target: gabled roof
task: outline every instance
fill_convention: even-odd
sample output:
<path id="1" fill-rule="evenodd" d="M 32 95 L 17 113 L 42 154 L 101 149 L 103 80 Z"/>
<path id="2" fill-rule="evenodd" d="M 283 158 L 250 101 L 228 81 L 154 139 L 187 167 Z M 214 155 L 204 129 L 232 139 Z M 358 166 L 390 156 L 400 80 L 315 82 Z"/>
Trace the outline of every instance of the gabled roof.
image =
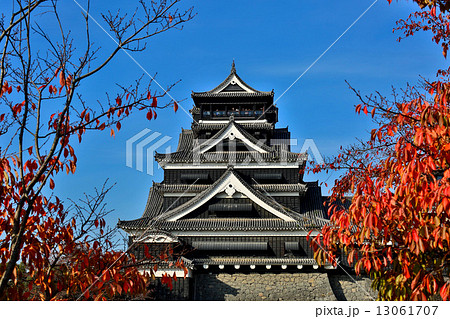
<path id="1" fill-rule="evenodd" d="M 222 126 L 220 130 L 210 140 L 204 143 L 212 143 L 215 141 L 219 141 L 233 131 L 238 132 L 245 141 L 250 145 L 257 145 L 260 150 L 238 151 L 208 152 L 199 152 L 198 143 L 195 138 L 192 130 L 182 130 L 176 152 L 165 154 L 155 152 L 155 159 L 163 168 L 166 163 L 182 163 L 186 164 L 203 163 L 240 163 L 244 162 L 253 163 L 277 163 L 281 162 L 292 163 L 297 163 L 300 165 L 305 165 L 307 158 L 307 153 L 298 153 L 290 152 L 288 147 L 281 147 L 277 145 L 270 147 L 263 143 L 261 143 L 252 135 L 245 130 L 242 125 L 231 120 L 226 126 Z M 197 143 L 196 148 L 194 152 L 194 144 Z"/>
<path id="2" fill-rule="evenodd" d="M 161 219 L 169 221 L 175 221 L 180 219 L 203 205 L 218 194 L 224 192 L 230 196 L 231 196 L 236 192 L 246 195 L 249 199 L 275 216 L 285 221 L 296 221 L 287 210 L 274 201 L 255 190 L 244 181 L 240 176 L 235 173 L 233 168 L 229 168 L 220 178 L 204 191 L 200 193 L 190 200 L 167 212 L 161 215 Z"/>
<path id="3" fill-rule="evenodd" d="M 129 221 L 119 221 L 118 226 L 127 231 L 156 229 L 167 231 L 188 231 L 192 230 L 199 231 L 242 231 L 246 230 L 265 231 L 272 231 L 317 229 L 323 227 L 327 222 L 322 202 L 322 197 L 319 188 L 307 193 L 308 198 L 302 197 L 301 202 L 305 203 L 299 213 L 282 206 L 265 194 L 267 190 L 262 188 L 260 192 L 243 181 L 230 167 L 214 184 L 197 188 L 193 185 L 193 191 L 201 191 L 187 202 L 175 208 L 164 211 L 162 202 L 158 198 L 163 190 L 158 183 L 151 188 L 150 196 L 157 194 L 158 200 L 149 199 L 143 218 Z M 243 190 L 249 199 L 274 214 L 273 218 L 185 218 L 192 210 L 203 205 L 220 192 L 225 192 L 229 187 L 229 193 Z M 189 185 L 182 190 L 190 192 Z"/>
<path id="4" fill-rule="evenodd" d="M 261 91 L 255 89 L 250 86 L 246 83 L 237 75 L 234 60 L 232 66 L 230 73 L 226 79 L 216 87 L 210 91 L 202 92 L 192 92 L 192 98 L 199 97 L 226 96 L 234 96 L 232 97 L 241 96 L 268 96 L 273 97 L 274 93 L 273 90 L 269 92 Z"/>
<path id="5" fill-rule="evenodd" d="M 227 139 L 231 140 L 238 139 L 245 143 L 249 148 L 260 153 L 267 153 L 273 151 L 271 147 L 262 142 L 257 140 L 254 136 L 250 134 L 243 129 L 232 119 L 227 123 L 229 124 L 220 130 L 213 136 L 202 143 L 199 147 L 200 153 L 204 153 L 218 144 L 223 141 Z"/>

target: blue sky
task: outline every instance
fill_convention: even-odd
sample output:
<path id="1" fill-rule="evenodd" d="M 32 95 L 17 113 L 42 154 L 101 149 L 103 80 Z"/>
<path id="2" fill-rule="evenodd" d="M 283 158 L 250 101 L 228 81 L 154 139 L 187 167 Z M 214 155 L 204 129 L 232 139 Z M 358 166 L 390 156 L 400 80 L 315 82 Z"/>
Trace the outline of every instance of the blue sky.
<path id="1" fill-rule="evenodd" d="M 152 40 L 144 53 L 130 53 L 149 74 L 159 73 L 156 80 L 164 87 L 178 80 L 182 81 L 169 93 L 187 110 L 192 107 L 191 91 L 204 91 L 215 87 L 228 75 L 234 58 L 239 76 L 254 88 L 265 91 L 275 90 L 275 99 L 291 85 L 373 2 L 364 0 L 344 1 L 230 1 L 185 1 L 181 4 L 186 7 L 194 5 L 197 16 L 181 30 L 172 30 Z M 366 95 L 378 91 L 389 96 L 392 85 L 400 89 L 408 83 L 415 84 L 420 76 L 433 77 L 437 69 L 445 65 L 440 48 L 431 42 L 429 35 L 419 34 L 400 43 L 396 41 L 400 33 L 392 33 L 396 20 L 407 16 L 416 6 L 410 1 L 394 2 L 389 6 L 386 0 L 379 0 L 296 84 L 279 99 L 279 127 L 289 126 L 293 138 L 298 138 L 299 149 L 305 139 L 313 139 L 324 157 L 336 154 L 340 146 L 354 142 L 356 137 L 366 138 L 372 125 L 367 118 L 355 114 L 353 106 L 358 103 L 356 96 L 348 87 L 345 80 Z M 181 109 L 176 114 L 170 109 L 159 111 L 157 121 L 147 121 L 144 113 L 134 115 L 122 123 L 122 130 L 112 139 L 107 132 L 87 135 L 77 148 L 78 166 L 75 176 L 60 175 L 56 180 L 58 193 L 61 198 L 77 198 L 101 185 L 107 179 L 117 184 L 108 199 L 108 207 L 115 210 L 107 221 L 113 226 L 119 219 L 133 219 L 141 216 L 146 203 L 148 191 L 153 181 L 162 181 L 162 171 L 154 164 L 155 174 L 151 176 L 125 165 L 125 141 L 145 128 L 172 137 L 169 143 L 175 150 L 181 128 L 190 128 L 191 120 Z M 105 92 L 116 93 L 116 83 L 127 85 L 145 72 L 122 52 L 111 65 L 83 88 L 84 98 L 92 103 L 105 98 Z M 100 13 L 125 5 L 132 7 L 133 1 L 95 0 L 91 7 L 91 15 L 104 26 Z M 80 10 L 76 4 L 67 1 L 62 13 L 77 34 Z M 91 24 L 95 41 L 104 51 L 113 46 L 112 40 L 97 25 Z M 321 175 L 315 176 L 308 175 L 305 179 L 327 181 L 330 187 L 337 175 Z"/>

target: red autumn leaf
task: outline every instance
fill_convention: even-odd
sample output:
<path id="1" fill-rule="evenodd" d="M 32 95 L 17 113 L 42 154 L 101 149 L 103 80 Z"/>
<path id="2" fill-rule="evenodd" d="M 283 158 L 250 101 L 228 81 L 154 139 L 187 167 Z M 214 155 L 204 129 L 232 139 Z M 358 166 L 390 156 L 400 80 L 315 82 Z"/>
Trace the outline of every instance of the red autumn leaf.
<path id="1" fill-rule="evenodd" d="M 152 110 L 150 110 L 148 111 L 146 116 L 148 120 L 151 120 L 153 118 L 153 114 Z"/>
<path id="2" fill-rule="evenodd" d="M 178 104 L 175 100 L 174 102 L 174 111 L 177 112 L 178 108 Z"/>
<path id="3" fill-rule="evenodd" d="M 66 81 L 65 80 L 65 75 L 63 70 L 61 70 L 59 74 L 59 83 L 61 87 L 65 86 Z"/>
<path id="4" fill-rule="evenodd" d="M 66 83 L 65 83 L 67 87 L 70 87 L 72 83 L 72 75 L 69 74 L 67 78 L 66 79 Z"/>
<path id="5" fill-rule="evenodd" d="M 153 97 L 151 106 L 153 107 L 157 107 L 157 97 Z"/>
<path id="6" fill-rule="evenodd" d="M 122 101 L 120 97 L 118 96 L 116 99 L 116 104 L 120 107 L 122 105 Z"/>
<path id="7" fill-rule="evenodd" d="M 61 67 L 59 67 L 55 70 L 54 74 L 54 76 L 55 78 L 58 74 Z"/>
<path id="8" fill-rule="evenodd" d="M 173 18 L 169 13 L 168 19 L 169 17 L 169 23 L 172 23 L 173 19 Z"/>

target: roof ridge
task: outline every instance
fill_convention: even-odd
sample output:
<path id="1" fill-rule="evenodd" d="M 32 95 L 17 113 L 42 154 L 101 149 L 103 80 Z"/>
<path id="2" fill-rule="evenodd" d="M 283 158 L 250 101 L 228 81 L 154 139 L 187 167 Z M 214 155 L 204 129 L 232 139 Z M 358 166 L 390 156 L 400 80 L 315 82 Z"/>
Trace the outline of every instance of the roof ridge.
<path id="1" fill-rule="evenodd" d="M 237 79 L 244 88 L 245 92 L 230 92 L 233 94 L 252 94 L 267 95 L 274 96 L 274 91 L 260 91 L 255 89 L 249 85 L 243 80 L 239 76 L 236 71 L 235 65 L 233 60 L 232 67 L 230 73 L 227 78 L 214 88 L 208 91 L 200 92 L 192 92 L 191 96 L 211 94 L 216 95 L 224 92 L 222 92 L 229 84 L 234 85 L 237 83 L 232 83 L 233 78 Z M 247 92 L 251 90 L 253 92 Z"/>

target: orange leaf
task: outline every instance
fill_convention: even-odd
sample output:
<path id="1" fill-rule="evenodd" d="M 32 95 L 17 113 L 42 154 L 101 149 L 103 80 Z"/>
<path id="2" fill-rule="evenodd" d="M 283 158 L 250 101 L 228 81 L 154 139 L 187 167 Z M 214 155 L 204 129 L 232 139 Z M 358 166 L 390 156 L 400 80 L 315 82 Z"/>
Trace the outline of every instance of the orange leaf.
<path id="1" fill-rule="evenodd" d="M 363 111 L 367 116 L 368 113 L 367 106 L 365 105 L 363 109 Z"/>
<path id="2" fill-rule="evenodd" d="M 174 110 L 176 113 L 178 109 L 178 105 L 176 101 L 174 101 Z"/>
<path id="3" fill-rule="evenodd" d="M 65 71 L 61 70 L 59 76 L 59 82 L 61 87 L 63 87 L 65 84 L 66 83 L 65 78 L 64 72 Z"/>

